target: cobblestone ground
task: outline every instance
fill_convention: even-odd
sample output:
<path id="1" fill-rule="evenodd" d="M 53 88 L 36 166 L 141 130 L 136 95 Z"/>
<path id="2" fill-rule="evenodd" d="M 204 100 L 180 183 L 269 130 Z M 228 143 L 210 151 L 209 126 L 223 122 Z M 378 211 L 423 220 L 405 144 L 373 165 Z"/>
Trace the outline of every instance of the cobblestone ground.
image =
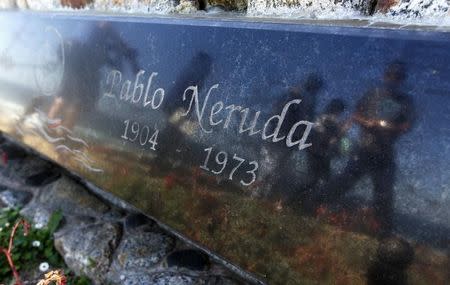
<path id="1" fill-rule="evenodd" d="M 94 194 L 78 180 L 64 170 L 11 142 L 0 134 L 0 207 L 20 207 L 22 215 L 37 225 L 45 225 L 54 211 L 62 211 L 64 219 L 62 224 L 54 235 L 54 244 L 69 268 L 78 274 L 87 276 L 96 284 L 134 284 L 138 285 L 151 284 L 217 284 L 229 285 L 249 283 L 227 267 L 215 261 L 216 259 L 182 240 L 159 226 L 156 222 L 126 207 L 114 205 Z"/>

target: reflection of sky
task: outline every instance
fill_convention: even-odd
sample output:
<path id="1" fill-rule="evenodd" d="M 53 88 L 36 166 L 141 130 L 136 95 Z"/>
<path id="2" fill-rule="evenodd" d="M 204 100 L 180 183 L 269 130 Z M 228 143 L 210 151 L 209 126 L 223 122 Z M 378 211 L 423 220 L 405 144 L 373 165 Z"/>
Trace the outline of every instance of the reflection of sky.
<path id="1" fill-rule="evenodd" d="M 450 93 L 450 43 L 448 34 L 327 27 L 322 28 L 291 25 L 243 24 L 227 23 L 231 28 L 221 28 L 219 22 L 194 21 L 204 27 L 178 25 L 178 20 L 171 20 L 174 24 L 152 26 L 152 31 L 144 23 L 116 22 L 112 24 L 128 45 L 138 50 L 140 65 L 145 71 L 144 81 L 151 72 L 159 72 L 154 84 L 158 87 L 162 87 L 168 92 L 173 89 L 180 72 L 198 52 L 206 52 L 212 59 L 212 69 L 202 85 L 209 87 L 216 83 L 220 84 L 219 90 L 211 95 L 210 102 L 215 102 L 220 99 L 226 104 L 238 104 L 254 110 L 262 110 L 264 117 L 275 112 L 274 105 L 281 101 L 280 97 L 288 87 L 300 82 L 312 71 L 323 75 L 326 87 L 320 96 L 319 108 L 323 107 L 332 97 L 342 97 L 348 102 L 350 110 L 364 92 L 380 83 L 385 65 L 396 58 L 407 62 L 408 78 L 405 89 L 414 99 L 418 115 L 418 120 L 412 132 L 402 137 L 397 145 L 400 174 L 397 185 L 400 197 L 406 197 L 397 203 L 402 208 L 416 207 L 408 203 L 410 196 L 406 189 L 415 188 L 424 197 L 436 201 L 441 205 L 448 205 L 450 193 Z M 56 26 L 66 42 L 75 39 L 86 40 L 92 27 L 88 21 L 71 21 L 67 24 L 56 18 L 50 21 L 40 17 L 36 24 L 30 25 L 27 20 L 28 15 L 0 16 L 0 26 L 10 28 L 0 32 L 1 52 L 6 45 L 11 57 L 23 63 L 36 63 L 36 48 L 45 41 L 43 30 L 48 25 Z M 0 69 L 0 79 L 28 86 L 34 79 L 32 72 L 24 67 L 6 72 Z M 149 116 L 146 110 L 124 107 L 103 99 L 100 102 L 104 112 L 123 118 L 132 111 L 135 116 Z M 230 133 L 216 131 L 213 139 L 224 142 L 224 148 L 229 147 L 231 138 Z M 182 94 L 167 94 L 165 102 L 179 98 Z M 138 19 L 139 22 L 162 22 L 157 19 Z M 124 78 L 133 79 L 129 70 L 124 72 Z M 203 67 L 198 65 L 189 72 L 199 72 Z M 440 214 L 445 220 L 448 210 Z M 204 135 L 205 141 L 210 140 L 212 136 Z M 155 113 L 146 118 L 153 120 Z M 204 87 L 200 96 L 206 95 Z M 319 30 L 323 33 L 313 33 Z"/>
<path id="2" fill-rule="evenodd" d="M 0 64 L 0 80 L 9 82 L 13 84 L 24 84 L 29 88 L 34 89 L 36 88 L 34 71 L 34 67 L 40 64 L 40 60 L 43 54 L 46 41 L 48 41 L 56 52 L 58 48 L 58 36 L 51 32 L 45 32 L 45 28 L 54 25 L 46 19 L 42 19 L 36 16 L 33 20 L 33 25 L 30 25 L 27 19 L 30 15 L 6 15 L 2 15 L 0 22 L 0 27 L 8 27 L 8 30 L 4 29 L 0 30 L 0 42 L 2 45 L 0 48 L 0 54 L 6 55 L 13 60 L 14 67 L 4 70 Z M 64 34 L 70 32 L 72 37 L 79 37 L 86 34 L 87 26 L 83 23 L 79 23 L 74 25 L 57 27 L 59 32 Z"/>

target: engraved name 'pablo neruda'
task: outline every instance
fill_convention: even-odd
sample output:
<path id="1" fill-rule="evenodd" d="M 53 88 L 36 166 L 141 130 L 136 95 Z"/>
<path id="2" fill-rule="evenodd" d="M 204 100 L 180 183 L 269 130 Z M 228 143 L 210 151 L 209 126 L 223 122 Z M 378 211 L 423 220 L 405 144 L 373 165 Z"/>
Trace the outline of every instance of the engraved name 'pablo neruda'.
<path id="1" fill-rule="evenodd" d="M 261 111 L 254 111 L 247 107 L 233 104 L 226 105 L 220 100 L 210 103 L 210 97 L 219 91 L 219 84 L 214 84 L 207 90 L 206 95 L 202 101 L 197 85 L 187 86 L 182 95 L 183 102 L 186 102 L 186 109 L 180 116 L 186 116 L 193 113 L 202 131 L 206 133 L 213 133 L 213 127 L 227 129 L 231 126 L 238 126 L 238 133 L 251 136 L 258 135 L 263 140 L 276 143 L 284 140 L 287 147 L 296 147 L 301 150 L 311 146 L 311 143 L 306 143 L 314 123 L 304 120 L 299 120 L 292 125 L 286 135 L 280 135 L 280 131 L 290 107 L 293 105 L 301 103 L 302 99 L 294 99 L 287 102 L 283 107 L 280 113 L 272 116 L 265 120 L 260 119 Z M 108 73 L 106 82 L 109 87 L 104 96 L 117 98 L 123 101 L 143 106 L 147 108 L 156 109 L 160 108 L 163 104 L 165 96 L 165 89 L 153 86 L 158 73 L 153 71 L 147 78 L 145 87 L 142 78 L 145 78 L 145 71 L 141 70 L 137 72 L 134 82 L 128 80 L 122 81 L 122 73 L 117 70 L 113 70 Z M 233 119 L 237 119 L 238 124 L 232 124 Z M 120 90 L 118 95 L 114 90 Z M 295 135 L 299 133 L 303 135 Z"/>

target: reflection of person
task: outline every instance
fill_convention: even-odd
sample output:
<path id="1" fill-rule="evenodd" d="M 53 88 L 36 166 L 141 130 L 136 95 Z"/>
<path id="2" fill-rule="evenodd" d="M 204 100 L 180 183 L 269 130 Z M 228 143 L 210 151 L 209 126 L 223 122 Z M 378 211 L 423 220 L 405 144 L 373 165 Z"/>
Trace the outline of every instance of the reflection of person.
<path id="1" fill-rule="evenodd" d="M 367 272 L 367 285 L 376 285 L 380 284 L 387 285 L 404 285 L 409 284 L 407 273 L 407 269 L 413 261 L 414 257 L 414 250 L 410 244 L 404 239 L 396 237 L 391 237 L 381 240 L 377 250 L 375 258 L 373 258 Z"/>
<path id="2" fill-rule="evenodd" d="M 170 98 L 166 99 L 165 110 L 171 117 L 175 111 L 183 105 L 182 96 L 187 87 L 192 86 L 197 86 L 199 91 L 204 88 L 205 80 L 210 73 L 212 68 L 212 59 L 210 55 L 204 51 L 200 51 L 193 56 L 189 61 L 187 65 L 179 72 L 174 85 L 167 93 Z"/>
<path id="3" fill-rule="evenodd" d="M 165 125 L 164 135 L 159 138 L 159 147 L 157 155 L 160 167 L 171 166 L 167 164 L 168 158 L 173 158 L 175 153 L 176 161 L 183 159 L 189 163 L 196 163 L 196 156 L 200 153 L 196 151 L 203 151 L 204 147 L 198 145 L 198 149 L 194 150 L 192 144 L 189 151 L 182 151 L 188 146 L 185 142 L 187 135 L 192 135 L 192 124 L 189 117 L 183 117 L 181 114 L 185 112 L 184 108 L 183 95 L 186 89 L 190 86 L 197 86 L 199 92 L 205 88 L 205 82 L 212 69 L 213 62 L 211 56 L 207 53 L 203 51 L 199 51 L 192 57 L 183 69 L 179 72 L 174 84 L 170 90 L 166 93 L 169 97 L 165 99 L 164 111 L 167 115 L 169 124 Z"/>
<path id="4" fill-rule="evenodd" d="M 279 132 L 279 136 L 287 136 L 293 125 L 300 120 L 304 120 L 313 122 L 315 118 L 317 99 L 319 93 L 324 85 L 323 78 L 319 75 L 314 73 L 310 73 L 302 85 L 290 88 L 288 95 L 282 98 L 282 100 L 275 105 L 276 112 L 277 111 L 282 108 L 288 101 L 296 99 L 301 99 L 301 103 L 291 105 L 286 113 L 285 118 Z M 299 192 L 298 186 L 296 189 L 290 189 L 291 193 L 285 193 L 281 193 L 278 189 L 286 189 L 286 184 L 285 175 L 280 175 L 283 173 L 289 173 L 290 169 L 288 163 L 286 163 L 292 156 L 293 152 L 298 151 L 294 148 L 287 149 L 285 143 L 282 141 L 270 147 L 272 155 L 275 155 L 275 167 L 271 172 L 279 175 L 279 178 L 275 179 L 271 188 L 275 189 L 276 193 L 270 193 L 275 195 L 277 199 L 283 199 L 292 200 Z M 293 136 L 292 140 L 298 140 L 302 137 L 302 132 L 296 132 Z M 278 197 L 278 195 L 284 196 L 287 194 L 289 197 Z M 270 182 L 266 184 L 271 184 Z"/>
<path id="5" fill-rule="evenodd" d="M 84 112 L 89 111 L 96 103 L 98 96 L 100 96 L 100 69 L 104 66 L 111 66 L 120 70 L 126 59 L 135 71 L 139 70 L 136 58 L 136 51 L 127 46 L 110 24 L 101 22 L 90 34 L 86 41 L 69 41 L 64 43 L 65 59 L 65 67 L 63 80 L 59 94 L 54 100 L 47 115 L 51 119 L 56 119 L 63 110 L 62 126 L 72 129 L 82 108 Z"/>
<path id="6" fill-rule="evenodd" d="M 405 66 L 400 62 L 394 62 L 388 66 L 385 73 L 383 86 L 370 90 L 358 103 L 352 119 L 360 126 L 361 130 L 358 148 L 348 163 L 343 173 L 336 178 L 331 180 L 325 188 L 324 199 L 334 199 L 348 191 L 363 175 L 367 174 L 371 176 L 374 186 L 374 195 L 373 199 L 375 214 L 378 220 L 382 234 L 388 234 L 392 231 L 393 208 L 393 188 L 396 170 L 394 145 L 398 138 L 410 129 L 413 122 L 414 114 L 413 100 L 401 91 L 401 86 L 405 79 Z"/>
<path id="7" fill-rule="evenodd" d="M 290 106 L 285 118 L 284 123 L 281 127 L 280 132 L 281 135 L 287 135 L 293 125 L 300 120 L 314 121 L 315 117 L 317 101 L 317 96 L 319 92 L 323 87 L 324 83 L 322 77 L 316 74 L 312 73 L 307 78 L 302 86 L 298 87 L 292 87 L 289 92 L 287 100 L 284 97 L 277 108 L 281 109 L 284 105 L 287 102 L 294 99 L 300 99 L 302 100 L 300 104 L 295 104 Z M 299 137 L 294 137 L 293 140 L 299 139 Z"/>
<path id="8" fill-rule="evenodd" d="M 311 147 L 307 149 L 308 157 L 309 170 L 311 181 L 308 188 L 314 188 L 320 180 L 326 181 L 329 179 L 331 168 L 331 159 L 337 155 L 339 151 L 339 142 L 345 132 L 344 122 L 340 118 L 345 109 L 345 103 L 340 99 L 333 99 L 326 107 L 324 112 L 315 120 L 315 125 L 311 132 L 310 139 Z"/>

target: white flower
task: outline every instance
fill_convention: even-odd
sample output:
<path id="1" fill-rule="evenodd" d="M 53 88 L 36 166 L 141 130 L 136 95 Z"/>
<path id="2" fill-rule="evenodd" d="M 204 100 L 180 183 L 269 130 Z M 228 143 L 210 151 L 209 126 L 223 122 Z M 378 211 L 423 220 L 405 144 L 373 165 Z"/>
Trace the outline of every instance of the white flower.
<path id="1" fill-rule="evenodd" d="M 32 246 L 35 247 L 40 247 L 41 244 L 40 241 L 36 240 L 32 242 Z"/>
<path id="2" fill-rule="evenodd" d="M 8 221 L 6 224 L 5 222 L 5 227 L 9 227 L 10 225 L 10 223 Z"/>
<path id="3" fill-rule="evenodd" d="M 39 265 L 39 269 L 41 272 L 45 272 L 49 270 L 49 264 L 46 262 L 44 262 Z"/>
<path id="4" fill-rule="evenodd" d="M 3 230 L 2 226 L 1 228 L 0 226 L 0 232 L 4 231 Z"/>
<path id="5" fill-rule="evenodd" d="M 41 229 L 45 226 L 41 223 L 36 223 L 35 226 L 36 229 Z"/>

